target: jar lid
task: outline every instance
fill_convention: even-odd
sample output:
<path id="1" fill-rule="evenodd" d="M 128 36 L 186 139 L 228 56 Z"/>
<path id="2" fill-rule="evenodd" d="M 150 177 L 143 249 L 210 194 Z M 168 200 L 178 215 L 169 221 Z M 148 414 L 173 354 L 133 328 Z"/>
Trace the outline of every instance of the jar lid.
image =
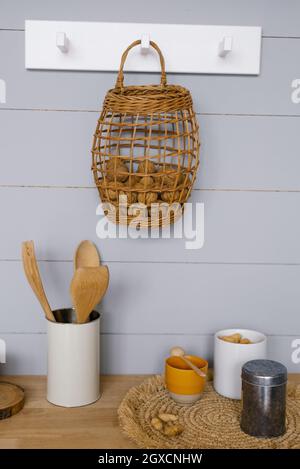
<path id="1" fill-rule="evenodd" d="M 259 359 L 255 359 L 257 360 L 252 360 L 245 363 L 242 368 L 242 379 L 252 384 L 266 386 L 274 386 L 278 385 L 283 384 L 287 381 L 287 371 L 286 367 L 282 364 L 278 362 L 271 360 Z"/>

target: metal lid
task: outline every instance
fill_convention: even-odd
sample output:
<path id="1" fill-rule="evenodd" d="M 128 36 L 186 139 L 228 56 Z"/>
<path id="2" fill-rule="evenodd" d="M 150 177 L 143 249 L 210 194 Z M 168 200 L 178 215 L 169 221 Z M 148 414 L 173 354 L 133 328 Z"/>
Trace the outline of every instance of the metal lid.
<path id="1" fill-rule="evenodd" d="M 252 384 L 266 386 L 274 386 L 284 384 L 287 380 L 287 370 L 285 366 L 278 362 L 272 360 L 259 359 L 255 360 L 252 360 L 245 363 L 242 368 L 242 379 Z"/>

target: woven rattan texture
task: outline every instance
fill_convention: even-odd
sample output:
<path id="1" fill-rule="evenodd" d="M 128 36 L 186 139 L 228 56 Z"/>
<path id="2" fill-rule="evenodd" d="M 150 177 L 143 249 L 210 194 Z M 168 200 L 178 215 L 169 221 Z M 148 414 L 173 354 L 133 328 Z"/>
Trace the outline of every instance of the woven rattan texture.
<path id="1" fill-rule="evenodd" d="M 123 68 L 128 52 L 141 41 L 134 41 L 123 54 L 115 88 L 109 90 L 105 98 L 94 136 L 92 151 L 92 169 L 102 202 L 108 202 L 115 207 L 118 222 L 122 222 L 119 211 L 120 196 L 126 196 L 128 204 L 133 206 L 127 213 L 127 224 L 131 222 L 141 210 L 144 215 L 144 226 L 163 225 L 174 220 L 174 213 L 187 201 L 194 183 L 199 163 L 199 130 L 190 92 L 181 86 L 167 84 L 166 79 L 164 59 L 160 50 L 156 44 L 151 41 L 151 46 L 158 52 L 162 70 L 160 85 L 123 86 Z"/>
<path id="2" fill-rule="evenodd" d="M 300 448 L 300 388 L 290 384 L 287 401 L 287 431 L 282 437 L 265 439 L 251 437 L 242 432 L 239 426 L 242 402 L 225 398 L 219 395 L 213 390 L 212 383 L 208 382 L 202 397 L 197 403 L 191 406 L 181 406 L 175 403 L 169 396 L 161 376 L 155 376 L 145 381 L 140 385 L 129 390 L 121 404 L 118 411 L 120 425 L 124 433 L 141 448 L 183 448 L 187 449 L 232 448 L 244 448 L 255 449 L 272 448 L 293 449 Z M 150 423 L 152 418 L 161 412 L 169 412 L 179 416 L 179 421 L 184 427 L 183 433 L 175 437 L 166 437 L 160 432 L 153 429 Z"/>

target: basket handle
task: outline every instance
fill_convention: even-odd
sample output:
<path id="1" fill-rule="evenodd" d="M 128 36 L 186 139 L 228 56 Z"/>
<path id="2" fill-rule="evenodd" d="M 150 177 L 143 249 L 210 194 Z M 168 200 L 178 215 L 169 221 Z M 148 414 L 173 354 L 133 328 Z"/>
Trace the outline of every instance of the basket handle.
<path id="1" fill-rule="evenodd" d="M 124 76 L 123 71 L 124 65 L 128 55 L 129 51 L 134 47 L 141 44 L 141 40 L 136 40 L 131 44 L 129 45 L 122 55 L 121 60 L 119 72 L 118 74 L 116 83 L 115 88 L 121 88 L 122 91 L 124 87 Z M 160 49 L 156 43 L 152 41 L 150 41 L 150 45 L 156 50 L 159 56 L 161 67 L 161 87 L 165 87 L 167 83 L 165 68 L 165 63 L 163 55 Z"/>

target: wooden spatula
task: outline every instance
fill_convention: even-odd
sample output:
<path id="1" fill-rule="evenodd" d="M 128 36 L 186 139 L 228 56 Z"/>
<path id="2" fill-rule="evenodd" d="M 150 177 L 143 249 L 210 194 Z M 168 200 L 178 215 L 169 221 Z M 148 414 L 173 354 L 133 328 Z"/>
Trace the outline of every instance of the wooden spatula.
<path id="1" fill-rule="evenodd" d="M 39 271 L 35 255 L 34 249 L 34 245 L 33 241 L 27 241 L 22 243 L 22 258 L 25 274 L 30 285 L 41 305 L 45 313 L 47 319 L 55 322 L 55 318 L 53 314 L 45 293 Z"/>
<path id="2" fill-rule="evenodd" d="M 88 240 L 83 240 L 78 246 L 75 253 L 74 260 L 74 266 L 75 270 L 81 267 L 96 267 L 100 266 L 101 261 L 100 260 L 99 254 L 95 245 L 95 244 Z"/>
<path id="3" fill-rule="evenodd" d="M 107 289 L 109 281 L 109 269 L 105 266 L 101 266 L 97 267 L 81 267 L 75 270 L 70 287 L 70 292 L 77 319 L 77 323 L 83 323 L 87 322 L 89 316 L 95 307 L 102 299 Z"/>

